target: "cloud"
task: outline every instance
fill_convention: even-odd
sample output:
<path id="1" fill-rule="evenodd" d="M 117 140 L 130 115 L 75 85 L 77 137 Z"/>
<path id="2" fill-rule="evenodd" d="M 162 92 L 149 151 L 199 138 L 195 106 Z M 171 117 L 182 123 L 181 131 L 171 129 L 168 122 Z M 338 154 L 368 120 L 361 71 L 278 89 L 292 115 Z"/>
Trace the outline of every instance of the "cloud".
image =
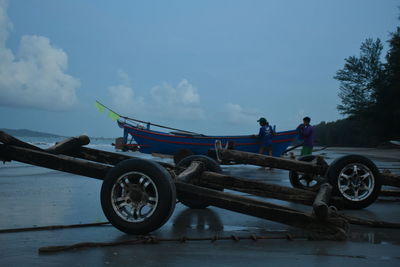
<path id="1" fill-rule="evenodd" d="M 120 84 L 121 85 L 112 86 L 108 88 L 111 98 L 111 103 L 112 107 L 118 107 L 118 110 L 123 113 L 125 113 L 121 115 L 140 114 L 144 110 L 146 106 L 143 97 L 136 97 L 133 89 L 130 85 Z"/>
<path id="2" fill-rule="evenodd" d="M 240 105 L 239 104 L 227 103 L 226 105 L 225 103 L 223 110 L 226 115 L 228 122 L 235 124 L 243 124 L 241 125 L 248 124 L 255 124 L 253 123 L 257 120 L 257 116 L 255 111 L 250 110 L 246 110 Z"/>
<path id="3" fill-rule="evenodd" d="M 131 84 L 131 80 L 128 74 L 122 70 L 118 70 L 117 74 L 120 81 L 120 84 L 113 86 L 109 86 L 108 90 L 111 97 L 111 103 L 112 107 L 118 107 L 118 111 L 122 112 L 124 116 L 125 115 L 135 115 L 142 112 L 146 106 L 143 97 L 138 96 L 137 97 Z"/>
<path id="4" fill-rule="evenodd" d="M 204 119 L 205 115 L 203 110 L 200 106 L 200 97 L 198 93 L 196 88 L 185 79 L 184 79 L 175 87 L 174 87 L 168 83 L 164 83 L 160 85 L 154 87 L 150 89 L 151 97 L 151 101 L 155 104 L 152 106 L 153 110 L 163 117 L 182 119 Z"/>
<path id="5" fill-rule="evenodd" d="M 200 105 L 200 96 L 196 88 L 185 79 L 181 80 L 176 87 L 166 82 L 159 85 L 155 86 L 148 90 L 143 90 L 139 91 L 132 87 L 129 75 L 122 71 L 118 71 L 120 82 L 118 85 L 111 86 L 107 89 L 111 98 L 111 105 L 117 110 L 125 115 L 138 115 L 162 119 L 166 119 L 195 120 L 204 119 L 205 115 L 203 110 Z M 136 92 L 143 93 L 140 95 Z"/>
<path id="6" fill-rule="evenodd" d="M 30 35 L 26 35 L 22 36 L 19 46 L 15 54 L 12 50 L 6 47 L 6 43 L 9 31 L 12 27 L 6 13 L 7 7 L 7 1 L 0 0 L 0 105 L 19 107 L 26 107 L 53 111 L 66 110 L 72 107 L 77 103 L 76 90 L 80 85 L 79 80 L 65 73 L 68 67 L 68 56 L 63 50 L 53 46 L 48 38 L 42 36 Z"/>

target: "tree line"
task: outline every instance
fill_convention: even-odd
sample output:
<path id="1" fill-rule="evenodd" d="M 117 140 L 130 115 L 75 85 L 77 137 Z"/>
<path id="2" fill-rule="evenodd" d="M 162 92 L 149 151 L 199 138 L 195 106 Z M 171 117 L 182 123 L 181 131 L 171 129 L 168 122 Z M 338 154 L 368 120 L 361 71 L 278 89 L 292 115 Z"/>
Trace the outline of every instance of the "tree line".
<path id="1" fill-rule="evenodd" d="M 400 26 L 395 31 L 391 33 L 388 42 L 389 48 L 382 62 L 382 54 L 383 46 L 380 39 L 367 38 L 361 45 L 359 56 L 351 56 L 345 59 L 345 63 L 343 67 L 335 73 L 334 79 L 339 81 L 339 91 L 338 95 L 341 101 L 337 108 L 341 114 L 348 116 L 344 119 L 333 122 L 322 122 L 315 126 L 316 133 L 317 145 L 340 146 L 375 146 L 390 140 L 400 140 Z"/>

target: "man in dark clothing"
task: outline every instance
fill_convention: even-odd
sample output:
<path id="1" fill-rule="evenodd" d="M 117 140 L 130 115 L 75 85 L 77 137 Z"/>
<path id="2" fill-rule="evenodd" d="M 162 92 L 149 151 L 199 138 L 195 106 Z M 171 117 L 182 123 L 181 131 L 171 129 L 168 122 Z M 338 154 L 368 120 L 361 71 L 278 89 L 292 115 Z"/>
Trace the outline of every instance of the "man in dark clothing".
<path id="1" fill-rule="evenodd" d="M 303 118 L 303 124 L 301 124 L 296 128 L 299 132 L 300 138 L 304 140 L 303 147 L 301 152 L 301 156 L 306 155 L 311 155 L 314 144 L 314 136 L 315 138 L 314 131 L 314 127 L 310 125 L 310 120 L 312 120 L 308 117 L 304 117 L 306 118 Z"/>
<path id="2" fill-rule="evenodd" d="M 264 154 L 267 151 L 268 155 L 272 156 L 272 140 L 274 133 L 273 129 L 272 128 L 269 124 L 266 119 L 262 117 L 258 121 L 261 127 L 259 131 L 258 138 L 262 139 L 261 140 L 261 145 L 259 151 L 260 154 Z"/>

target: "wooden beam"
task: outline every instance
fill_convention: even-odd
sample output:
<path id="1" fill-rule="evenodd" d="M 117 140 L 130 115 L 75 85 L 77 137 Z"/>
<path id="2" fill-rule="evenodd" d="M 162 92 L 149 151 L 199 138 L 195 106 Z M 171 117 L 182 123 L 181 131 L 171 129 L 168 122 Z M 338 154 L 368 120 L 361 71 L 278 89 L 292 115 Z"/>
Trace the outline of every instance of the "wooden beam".
<path id="1" fill-rule="evenodd" d="M 87 136 L 73 137 L 65 140 L 56 145 L 45 150 L 20 140 L 0 130 L 0 142 L 6 144 L 39 151 L 45 151 L 56 154 L 64 154 L 69 156 L 74 157 L 80 158 L 92 161 L 111 165 L 115 165 L 122 161 L 126 159 L 131 159 L 136 157 L 134 157 L 106 151 L 98 150 L 81 146 L 89 143 L 90 141 Z M 175 165 L 171 164 L 157 161 L 162 166 L 169 169 L 173 169 Z M 7 158 L 7 155 L 3 155 L 0 160 L 8 161 L 13 159 Z M 65 145 L 66 142 L 69 145 Z"/>
<path id="2" fill-rule="evenodd" d="M 269 167 L 288 170 L 294 171 L 298 171 L 313 174 L 318 174 L 323 175 L 326 173 L 327 167 L 326 165 L 319 165 L 312 163 L 301 161 L 276 157 L 268 156 L 256 153 L 252 153 L 235 150 L 224 149 L 220 149 L 218 152 L 222 160 L 227 161 L 233 161 L 240 164 L 249 164 L 256 165 L 264 167 Z"/>
<path id="3" fill-rule="evenodd" d="M 287 187 L 246 178 L 242 178 L 228 175 L 205 171 L 197 180 L 193 180 L 193 183 L 200 185 L 209 187 L 216 186 L 236 191 L 252 194 L 258 196 L 277 199 L 301 204 L 308 205 L 312 205 L 316 196 L 316 192 L 300 189 Z M 343 200 L 338 197 L 332 197 L 330 203 L 330 204 L 335 206 L 339 209 L 343 208 Z"/>
<path id="4" fill-rule="evenodd" d="M 397 187 L 400 187 L 400 175 L 398 175 L 390 173 L 382 173 L 380 174 L 381 182 L 384 186 L 385 185 Z"/>
<path id="5" fill-rule="evenodd" d="M 4 144 L 17 146 L 31 149 L 35 150 L 39 150 L 43 151 L 42 149 L 36 146 L 29 144 L 18 139 L 8 134 L 3 131 L 0 131 L 0 142 L 2 142 Z"/>
<path id="6" fill-rule="evenodd" d="M 400 197 L 400 190 L 382 190 L 379 195 L 379 196 L 392 197 Z"/>
<path id="7" fill-rule="evenodd" d="M 106 164 L 111 165 L 115 165 L 124 160 L 128 159 L 137 158 L 137 157 L 130 156 L 125 154 L 116 153 L 112 152 L 99 150 L 86 147 L 81 147 L 79 150 L 68 152 L 64 154 L 71 156 L 92 161 Z M 156 162 L 164 167 L 169 169 L 173 169 L 174 165 L 165 162 L 157 161 Z"/>
<path id="8" fill-rule="evenodd" d="M 6 145 L 0 145 L 0 159 L 5 157 L 17 161 L 33 165 L 47 168 L 70 173 L 89 177 L 102 180 L 104 179 L 107 173 L 112 167 L 110 166 L 78 159 L 63 155 L 56 155 L 41 151 L 39 151 L 21 147 Z"/>
<path id="9" fill-rule="evenodd" d="M 284 207 L 267 203 L 253 199 L 223 192 L 176 181 L 175 183 L 177 190 L 178 197 L 189 198 L 199 200 L 214 206 L 233 211 L 261 218 L 270 220 L 289 225 L 302 228 L 312 233 L 314 238 L 332 239 L 337 240 L 342 240 L 346 238 L 347 223 L 344 219 L 340 218 L 329 219 L 322 223 L 314 217 L 300 211 L 290 210 Z"/>
<path id="10" fill-rule="evenodd" d="M 196 182 L 201 185 L 208 184 L 217 185 L 227 189 L 253 194 L 259 196 L 272 198 L 289 201 L 302 204 L 311 205 L 313 202 L 316 195 L 315 192 L 299 189 L 286 187 L 255 180 L 237 177 L 213 172 L 206 171 L 202 173 L 202 174 Z"/>

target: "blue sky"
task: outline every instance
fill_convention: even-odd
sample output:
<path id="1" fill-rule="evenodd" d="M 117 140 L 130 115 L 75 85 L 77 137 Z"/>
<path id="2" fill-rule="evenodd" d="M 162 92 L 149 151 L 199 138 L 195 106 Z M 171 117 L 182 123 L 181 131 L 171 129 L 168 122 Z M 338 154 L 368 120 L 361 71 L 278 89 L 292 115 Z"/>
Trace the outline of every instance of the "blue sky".
<path id="1" fill-rule="evenodd" d="M 249 134 L 258 132 L 257 118 L 264 116 L 279 130 L 294 129 L 304 116 L 311 116 L 313 124 L 343 118 L 335 108 L 340 102 L 338 96 L 338 82 L 333 79 L 335 72 L 343 66 L 345 57 L 358 54 L 361 43 L 368 37 L 380 38 L 385 42 L 398 23 L 400 1 L 388 0 L 316 1 L 236 1 L 232 0 L 196 1 L 162 1 L 16 0 L 8 1 L 0 0 L 0 128 L 25 128 L 70 136 L 86 133 L 92 136 L 116 137 L 122 134 L 114 121 L 96 110 L 94 103 L 97 99 L 121 114 L 144 120 L 208 134 Z"/>

